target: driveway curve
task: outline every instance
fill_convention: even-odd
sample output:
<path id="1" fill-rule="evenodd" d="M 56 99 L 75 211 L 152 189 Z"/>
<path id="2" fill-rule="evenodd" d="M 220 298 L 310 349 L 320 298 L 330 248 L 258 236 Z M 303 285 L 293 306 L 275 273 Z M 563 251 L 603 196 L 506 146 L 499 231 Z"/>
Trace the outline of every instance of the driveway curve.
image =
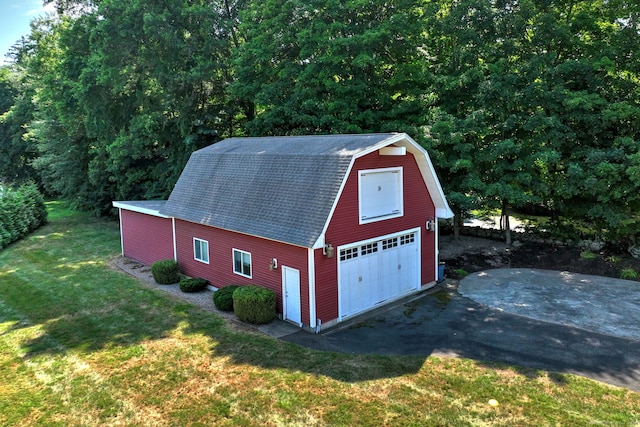
<path id="1" fill-rule="evenodd" d="M 548 270 L 514 268 L 487 270 L 469 275 L 460 281 L 458 292 L 463 296 L 489 307 L 505 312 L 541 321 L 554 323 L 588 330 L 608 335 L 640 341 L 640 283 L 634 281 Z"/>
<path id="2" fill-rule="evenodd" d="M 640 322 L 640 283 L 578 274 L 530 269 L 495 269 L 472 274 L 458 283 L 448 280 L 431 290 L 348 321 L 336 328 L 317 335 L 301 331 L 284 336 L 284 340 L 320 350 L 365 354 L 443 356 L 502 362 L 514 365 L 580 375 L 640 392 L 640 335 L 634 329 Z"/>

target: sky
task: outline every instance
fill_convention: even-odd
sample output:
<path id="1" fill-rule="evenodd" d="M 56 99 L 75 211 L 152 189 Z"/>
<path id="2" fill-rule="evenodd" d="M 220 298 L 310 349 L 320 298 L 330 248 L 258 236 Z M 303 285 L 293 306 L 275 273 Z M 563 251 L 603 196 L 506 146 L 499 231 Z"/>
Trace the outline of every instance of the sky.
<path id="1" fill-rule="evenodd" d="M 30 32 L 29 22 L 38 16 L 46 14 L 44 9 L 42 0 L 0 0 L 0 65 L 7 62 L 5 55 L 10 49 L 22 36 L 27 36 Z M 53 6 L 49 5 L 46 10 L 53 10 Z"/>

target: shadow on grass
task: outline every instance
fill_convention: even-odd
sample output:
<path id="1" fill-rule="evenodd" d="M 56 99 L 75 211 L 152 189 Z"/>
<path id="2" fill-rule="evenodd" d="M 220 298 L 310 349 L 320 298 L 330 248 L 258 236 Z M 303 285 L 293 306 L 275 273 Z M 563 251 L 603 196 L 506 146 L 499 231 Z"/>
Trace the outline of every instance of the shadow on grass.
<path id="1" fill-rule="evenodd" d="M 269 369 L 282 369 L 326 376 L 347 383 L 418 373 L 430 355 L 470 358 L 492 368 L 501 363 L 523 367 L 512 369 L 531 379 L 543 374 L 537 370 L 575 373 L 640 391 L 640 343 L 533 320 L 490 309 L 462 297 L 453 290 L 443 290 L 394 307 L 344 328 L 320 335 L 300 331 L 279 340 L 254 333 L 234 332 L 216 315 L 142 285 L 135 279 L 88 260 L 70 265 L 54 264 L 43 256 L 50 269 L 30 272 L 30 281 L 22 279 L 20 268 L 9 270 L 0 266 L 0 301 L 13 310 L 0 310 L 0 320 L 12 322 L 14 328 L 37 325 L 42 333 L 22 344 L 27 358 L 70 351 L 94 352 L 107 348 L 133 346 L 145 341 L 162 339 L 172 335 L 179 326 L 187 333 L 202 334 L 213 339 L 212 356 L 229 357 L 235 364 L 246 364 Z M 558 374 L 551 378 L 562 385 L 567 379 Z M 27 262 L 37 262 L 27 256 Z"/>

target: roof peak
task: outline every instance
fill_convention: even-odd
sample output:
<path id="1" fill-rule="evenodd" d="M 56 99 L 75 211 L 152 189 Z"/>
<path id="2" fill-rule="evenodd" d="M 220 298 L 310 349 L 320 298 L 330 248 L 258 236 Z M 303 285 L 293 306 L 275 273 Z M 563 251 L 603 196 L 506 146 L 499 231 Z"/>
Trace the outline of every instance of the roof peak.
<path id="1" fill-rule="evenodd" d="M 300 155 L 313 156 L 317 155 L 332 156 L 352 156 L 401 134 L 395 133 L 374 133 L 370 134 L 309 135 L 282 136 L 244 137 L 234 137 L 223 140 L 197 151 L 202 154 L 226 154 L 255 154 L 266 155 L 270 154 L 277 155 Z"/>

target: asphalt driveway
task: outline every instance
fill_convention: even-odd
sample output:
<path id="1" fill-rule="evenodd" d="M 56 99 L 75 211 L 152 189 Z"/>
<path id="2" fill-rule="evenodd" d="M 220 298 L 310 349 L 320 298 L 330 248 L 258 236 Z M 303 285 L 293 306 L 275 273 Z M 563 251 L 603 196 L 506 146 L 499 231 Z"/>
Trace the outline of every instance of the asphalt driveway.
<path id="1" fill-rule="evenodd" d="M 528 269 L 496 269 L 473 274 L 462 280 L 458 286 L 453 282 L 446 282 L 414 298 L 347 322 L 339 328 L 315 335 L 300 331 L 286 336 L 285 340 L 321 350 L 366 354 L 455 356 L 488 361 L 494 361 L 558 372 L 573 373 L 639 391 L 640 390 L 640 283 L 571 273 Z"/>

